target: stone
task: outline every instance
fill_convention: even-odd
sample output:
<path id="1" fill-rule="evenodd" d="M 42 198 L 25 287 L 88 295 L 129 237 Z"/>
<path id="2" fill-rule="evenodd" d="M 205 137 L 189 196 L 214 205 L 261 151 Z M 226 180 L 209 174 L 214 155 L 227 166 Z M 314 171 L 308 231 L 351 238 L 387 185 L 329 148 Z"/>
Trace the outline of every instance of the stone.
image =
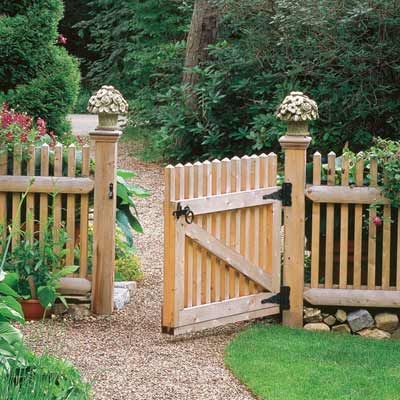
<path id="1" fill-rule="evenodd" d="M 324 331 L 329 332 L 330 330 L 329 326 L 323 323 L 319 322 L 320 323 L 309 323 L 303 326 L 305 330 L 316 331 Z"/>
<path id="2" fill-rule="evenodd" d="M 125 288 L 129 290 L 131 296 L 133 296 L 137 288 L 137 282 L 135 281 L 121 281 L 119 282 L 115 282 L 114 284 L 114 288 Z"/>
<path id="3" fill-rule="evenodd" d="M 336 321 L 336 320 L 335 316 L 331 315 L 329 315 L 325 317 L 323 321 L 325 321 L 323 322 L 329 326 L 331 326 L 335 325 Z"/>
<path id="4" fill-rule="evenodd" d="M 349 334 L 352 332 L 347 324 L 340 324 L 332 327 L 332 331 L 333 333 L 344 334 Z"/>
<path id="5" fill-rule="evenodd" d="M 375 322 L 374 321 L 373 317 L 371 315 L 368 311 L 364 309 L 361 309 L 350 313 L 347 318 L 348 323 L 352 331 L 355 332 L 361 331 L 362 329 L 369 328 L 373 327 Z"/>
<path id="6" fill-rule="evenodd" d="M 359 335 L 366 338 L 379 339 L 389 339 L 391 338 L 391 334 L 385 331 L 376 328 L 370 329 L 371 328 L 367 328 L 359 331 L 356 333 Z"/>
<path id="7" fill-rule="evenodd" d="M 114 309 L 119 310 L 120 310 L 124 309 L 127 304 L 129 304 L 130 300 L 130 293 L 129 289 L 125 288 L 114 288 Z"/>
<path id="8" fill-rule="evenodd" d="M 71 317 L 77 320 L 84 319 L 92 315 L 88 304 L 69 304 L 68 308 L 68 312 Z"/>
<path id="9" fill-rule="evenodd" d="M 316 308 L 306 308 L 308 307 L 304 308 L 304 321 L 305 323 L 318 322 L 322 321 L 321 310 Z"/>
<path id="10" fill-rule="evenodd" d="M 64 277 L 60 279 L 60 283 L 59 292 L 63 295 L 69 295 L 84 296 L 91 292 L 92 286 L 91 282 L 84 278 L 76 278 Z"/>
<path id="11" fill-rule="evenodd" d="M 397 315 L 392 313 L 380 313 L 375 316 L 375 319 L 376 327 L 381 330 L 388 331 L 386 332 L 393 333 L 398 328 L 399 324 L 399 319 Z"/>
<path id="12" fill-rule="evenodd" d="M 347 314 L 346 311 L 342 310 L 343 309 L 338 309 L 335 315 L 336 318 L 339 323 L 343 323 L 346 322 L 347 318 Z"/>

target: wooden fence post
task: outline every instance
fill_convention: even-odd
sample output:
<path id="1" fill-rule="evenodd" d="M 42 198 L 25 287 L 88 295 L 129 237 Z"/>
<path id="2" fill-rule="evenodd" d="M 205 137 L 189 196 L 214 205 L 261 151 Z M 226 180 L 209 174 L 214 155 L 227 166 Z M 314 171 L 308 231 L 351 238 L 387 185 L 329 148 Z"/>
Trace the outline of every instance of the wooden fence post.
<path id="1" fill-rule="evenodd" d="M 93 271 L 92 294 L 92 311 L 97 314 L 108 315 L 113 312 L 113 299 L 115 264 L 115 229 L 116 207 L 116 183 L 117 161 L 117 142 L 122 133 L 117 127 L 119 114 L 123 114 L 127 112 L 128 105 L 119 92 L 111 86 L 103 86 L 89 101 L 88 111 L 99 115 L 99 123 L 95 131 L 89 134 L 94 143 L 95 151 L 95 169 L 93 247 Z"/>
<path id="2" fill-rule="evenodd" d="M 287 134 L 280 139 L 281 148 L 285 151 L 285 182 L 292 183 L 292 205 L 284 208 L 284 251 L 283 284 L 290 287 L 290 310 L 283 311 L 283 324 L 292 327 L 303 327 L 304 262 L 305 242 L 305 198 L 306 162 L 307 149 L 311 141 L 308 129 L 308 120 L 315 120 L 318 116 L 318 109 L 316 103 L 300 92 L 292 92 L 285 99 L 277 111 L 277 118 L 288 123 Z"/>

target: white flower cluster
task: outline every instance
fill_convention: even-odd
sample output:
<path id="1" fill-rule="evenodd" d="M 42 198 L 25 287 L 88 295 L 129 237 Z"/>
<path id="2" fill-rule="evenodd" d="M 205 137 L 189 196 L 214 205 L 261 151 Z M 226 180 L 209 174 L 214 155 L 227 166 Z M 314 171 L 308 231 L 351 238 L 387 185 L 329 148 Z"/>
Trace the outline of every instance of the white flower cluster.
<path id="1" fill-rule="evenodd" d="M 319 117 L 318 112 L 318 107 L 315 101 L 311 99 L 307 96 L 300 92 L 291 92 L 284 100 L 282 104 L 279 107 L 276 113 L 277 118 L 283 121 L 292 121 L 297 122 L 311 120 L 315 120 Z"/>
<path id="2" fill-rule="evenodd" d="M 102 86 L 100 90 L 94 95 L 90 98 L 88 108 L 88 112 L 96 114 L 100 113 L 111 114 L 126 114 L 128 111 L 128 104 L 119 91 L 112 86 Z"/>

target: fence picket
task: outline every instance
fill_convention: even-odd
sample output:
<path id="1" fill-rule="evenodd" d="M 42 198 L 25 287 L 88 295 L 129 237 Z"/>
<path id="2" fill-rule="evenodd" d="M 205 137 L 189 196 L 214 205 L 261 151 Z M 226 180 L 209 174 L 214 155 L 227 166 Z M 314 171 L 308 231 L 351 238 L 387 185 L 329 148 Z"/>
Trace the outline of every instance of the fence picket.
<path id="1" fill-rule="evenodd" d="M 376 227 L 373 222 L 376 216 L 376 208 L 370 208 L 369 217 L 369 228 L 368 251 L 368 289 L 374 289 L 376 276 L 375 270 L 376 266 Z M 378 173 L 377 168 L 377 159 L 372 159 L 370 163 L 370 187 L 377 187 L 377 177 Z"/>
<path id="2" fill-rule="evenodd" d="M 361 273 L 362 251 L 362 239 L 363 209 L 362 205 L 357 204 L 359 205 L 355 205 L 354 218 L 354 272 L 353 285 L 354 289 L 359 289 L 361 286 Z M 363 187 L 364 161 L 362 153 L 358 155 L 356 165 L 356 175 L 355 180 L 356 186 Z"/>
<path id="3" fill-rule="evenodd" d="M 250 243 L 249 239 L 250 235 L 250 209 L 241 209 L 241 218 L 244 223 L 241 226 L 241 254 L 248 258 L 249 258 L 250 254 Z M 250 190 L 250 175 L 251 161 L 249 157 L 246 155 L 241 158 L 242 171 L 241 182 L 241 191 Z M 250 292 L 250 283 L 248 278 L 242 275 L 240 277 L 241 282 L 240 287 L 241 295 L 248 295 Z"/>
<path id="4" fill-rule="evenodd" d="M 21 215 L 18 211 L 18 207 L 21 197 L 21 193 L 13 193 L 12 198 L 12 219 L 14 227 L 16 234 L 13 235 L 12 240 L 12 247 L 16 246 L 20 242 L 20 237 L 19 233 L 21 226 Z M 13 176 L 17 176 L 21 175 L 22 149 L 21 146 L 17 143 L 14 147 L 13 156 Z"/>
<path id="5" fill-rule="evenodd" d="M 55 242 L 58 243 L 60 236 L 60 229 L 62 225 L 62 198 L 60 194 L 56 194 L 54 198 L 53 212 L 54 222 L 54 228 L 53 233 Z M 61 177 L 63 174 L 63 148 L 62 144 L 58 143 L 55 147 L 54 152 L 54 177 Z M 60 246 L 56 244 L 55 248 L 55 252 L 60 252 L 61 250 Z"/>
<path id="6" fill-rule="evenodd" d="M 192 307 L 193 303 L 193 278 L 194 254 L 193 241 L 186 237 L 185 244 L 185 252 L 186 256 L 185 265 L 185 307 Z M 193 166 L 190 162 L 184 165 L 185 177 L 185 199 L 190 199 L 194 197 L 194 171 Z"/>
<path id="7" fill-rule="evenodd" d="M 232 171 L 233 171 L 232 182 L 232 186 L 235 192 L 239 192 L 241 189 L 241 181 L 242 167 L 240 158 L 235 156 L 232 159 L 233 166 Z M 235 233 L 234 237 L 232 237 L 233 242 L 235 245 L 235 249 L 239 254 L 241 250 L 241 210 L 236 210 L 233 214 L 235 217 L 234 221 L 235 227 L 234 231 Z M 239 273 L 235 270 L 234 291 L 234 297 L 236 298 L 240 296 L 240 284 L 241 282 Z"/>
<path id="8" fill-rule="evenodd" d="M 26 200 L 26 236 L 28 240 L 33 240 L 34 233 L 35 215 L 35 195 L 32 193 L 28 193 Z M 32 177 L 35 176 L 35 146 L 30 144 L 28 153 L 27 170 L 27 175 Z"/>
<path id="9" fill-rule="evenodd" d="M 207 251 L 207 255 L 205 261 L 205 279 L 203 279 L 204 283 L 205 291 L 205 304 L 211 303 L 211 290 L 212 260 L 211 256 Z M 204 192 L 207 196 L 211 196 L 212 192 L 212 167 L 210 161 L 205 161 L 203 164 L 204 172 L 203 176 L 204 182 Z M 206 215 L 206 228 L 207 232 L 211 232 L 212 224 L 212 219 L 210 215 Z"/>
<path id="10" fill-rule="evenodd" d="M 81 278 L 86 277 L 88 272 L 88 233 L 89 201 L 89 194 L 81 195 L 80 212 L 80 267 L 79 274 Z M 82 148 L 82 171 L 81 175 L 84 177 L 89 177 L 90 171 L 90 146 L 85 144 Z"/>
<path id="11" fill-rule="evenodd" d="M 212 280 L 211 284 L 212 300 L 213 302 L 220 301 L 221 297 L 221 261 L 213 255 L 212 258 Z M 221 194 L 221 162 L 218 160 L 212 160 L 212 194 L 217 195 Z M 221 217 L 220 213 L 212 214 L 212 229 L 211 233 L 219 240 L 221 236 Z"/>
<path id="12" fill-rule="evenodd" d="M 75 234 L 75 206 L 76 200 L 74 194 L 67 194 L 67 219 L 66 228 L 68 239 L 66 246 L 67 251 L 66 258 L 66 265 L 74 265 Z M 68 148 L 68 177 L 74 177 L 76 173 L 76 149 L 74 144 L 71 144 Z"/>
<path id="13" fill-rule="evenodd" d="M 333 264 L 334 260 L 333 256 L 334 252 L 334 204 L 327 204 L 326 219 L 326 250 L 325 273 L 325 288 L 332 288 L 333 282 Z M 328 154 L 328 185 L 331 186 L 335 185 L 335 169 L 336 155 L 333 151 Z"/>
<path id="14" fill-rule="evenodd" d="M 164 262 L 163 297 L 164 299 L 162 321 L 163 326 L 173 326 L 176 317 L 174 313 L 175 287 L 175 225 L 172 214 L 173 210 L 172 210 L 169 202 L 175 200 L 175 168 L 170 165 L 165 168 L 165 188 L 164 211 L 164 238 L 165 242 L 164 251 Z"/>
<path id="15" fill-rule="evenodd" d="M 194 245 L 194 268 L 195 270 L 194 274 L 193 297 L 195 305 L 202 305 L 202 300 L 201 296 L 202 292 L 202 275 L 203 277 L 202 268 L 202 260 L 205 255 L 205 253 L 200 246 Z M 203 170 L 201 162 L 196 162 L 193 167 L 194 169 L 194 197 L 198 198 L 203 196 Z M 204 216 L 197 216 L 195 221 L 199 224 L 200 228 L 204 226 Z"/>
<path id="16" fill-rule="evenodd" d="M 39 235 L 40 241 L 42 246 L 44 243 L 44 236 L 47 230 L 48 226 L 48 206 L 49 208 L 48 199 L 48 194 L 46 193 L 40 195 L 40 203 L 39 224 L 40 228 Z M 40 176 L 49 176 L 49 147 L 46 143 L 41 146 L 40 163 L 41 161 L 40 170 Z"/>
<path id="17" fill-rule="evenodd" d="M 318 288 L 319 282 L 319 274 L 320 252 L 320 203 L 313 203 L 312 208 L 312 240 L 311 247 L 311 288 Z M 321 154 L 318 152 L 316 152 L 313 157 L 313 185 L 321 185 Z"/>
<path id="18" fill-rule="evenodd" d="M 267 246 L 268 246 L 267 239 L 267 231 L 268 227 L 267 214 L 268 206 L 260 207 L 259 216 L 260 220 L 259 227 L 260 242 L 259 249 L 259 265 L 266 271 L 268 270 L 267 253 L 268 255 Z M 260 155 L 260 187 L 264 188 L 268 187 L 268 156 L 264 153 Z"/>
<path id="19" fill-rule="evenodd" d="M 230 299 L 230 269 L 228 264 L 222 262 L 221 267 L 221 299 L 226 300 Z M 230 160 L 227 158 L 223 158 L 222 163 L 221 180 L 222 194 L 230 193 L 230 180 L 231 172 L 230 168 L 231 164 Z M 222 242 L 229 246 L 230 232 L 230 220 L 231 212 L 229 211 L 221 214 L 221 238 Z"/>
<path id="20" fill-rule="evenodd" d="M 340 229 L 340 257 L 339 288 L 347 288 L 348 262 L 348 228 L 349 206 L 346 204 L 341 204 Z M 349 182 L 349 161 L 348 157 L 345 153 L 342 157 L 342 169 L 341 186 L 348 186 Z"/>

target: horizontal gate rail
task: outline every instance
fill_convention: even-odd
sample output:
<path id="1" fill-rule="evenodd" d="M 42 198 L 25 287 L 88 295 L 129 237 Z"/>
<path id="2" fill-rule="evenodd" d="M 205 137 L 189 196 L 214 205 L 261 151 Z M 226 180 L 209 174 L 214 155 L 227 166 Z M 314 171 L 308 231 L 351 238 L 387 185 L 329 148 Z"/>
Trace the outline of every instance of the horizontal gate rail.
<path id="1" fill-rule="evenodd" d="M 389 200 L 382 195 L 379 188 L 369 187 L 342 186 L 307 185 L 305 193 L 307 198 L 316 203 L 327 203 L 334 204 L 332 203 L 347 204 L 372 204 L 376 203 L 385 204 L 389 204 Z"/>
<path id="2" fill-rule="evenodd" d="M 256 311 L 270 309 L 272 313 L 279 313 L 279 305 L 272 303 L 260 303 L 264 300 L 273 297 L 274 293 L 258 293 L 260 294 L 251 295 L 238 299 L 226 300 L 216 303 L 207 304 L 193 307 L 189 309 L 184 309 L 180 314 L 179 321 L 179 325 L 184 326 L 209 321 L 229 316 L 233 316 Z"/>
<path id="3" fill-rule="evenodd" d="M 360 307 L 371 307 L 394 308 L 400 308 L 400 292 L 396 290 L 374 290 L 352 289 L 337 289 L 314 288 L 310 289 L 305 289 L 304 296 L 305 300 L 314 305 L 321 306 L 337 306 Z"/>
<path id="4" fill-rule="evenodd" d="M 89 194 L 94 188 L 94 182 L 91 178 L 69 177 L 56 177 L 34 176 L 22 176 L 0 175 L 0 192 L 6 192 L 23 193 L 29 189 L 29 192 L 34 193 L 45 193 L 52 194 L 50 193 L 65 194 Z"/>
<path id="5" fill-rule="evenodd" d="M 189 206 L 192 212 L 197 215 L 227 211 L 249 207 L 253 207 L 271 204 L 275 201 L 272 199 L 263 199 L 263 196 L 272 194 L 278 191 L 281 187 L 275 186 L 270 188 L 258 189 L 234 193 L 215 195 L 204 197 L 174 201 L 171 202 L 172 209 L 176 209 L 179 203 L 183 209 L 187 206 Z"/>

